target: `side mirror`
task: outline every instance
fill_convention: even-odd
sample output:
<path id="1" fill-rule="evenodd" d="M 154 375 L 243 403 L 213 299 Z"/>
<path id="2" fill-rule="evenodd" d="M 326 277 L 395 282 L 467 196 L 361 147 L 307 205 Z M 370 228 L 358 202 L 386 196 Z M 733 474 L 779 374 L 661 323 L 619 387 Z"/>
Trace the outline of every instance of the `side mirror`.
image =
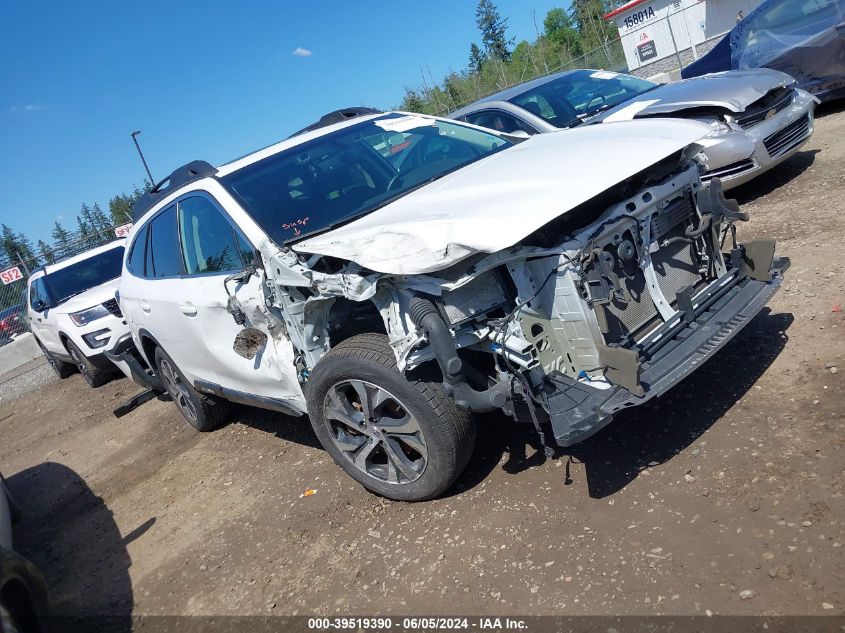
<path id="1" fill-rule="evenodd" d="M 520 129 L 518 129 L 511 132 L 505 133 L 501 133 L 501 136 L 514 143 L 520 143 L 527 139 L 531 138 L 532 135 L 525 131 Z"/>
<path id="2" fill-rule="evenodd" d="M 32 305 L 34 310 L 39 313 L 45 311 L 48 307 L 45 302 L 41 299 L 36 299 Z"/>

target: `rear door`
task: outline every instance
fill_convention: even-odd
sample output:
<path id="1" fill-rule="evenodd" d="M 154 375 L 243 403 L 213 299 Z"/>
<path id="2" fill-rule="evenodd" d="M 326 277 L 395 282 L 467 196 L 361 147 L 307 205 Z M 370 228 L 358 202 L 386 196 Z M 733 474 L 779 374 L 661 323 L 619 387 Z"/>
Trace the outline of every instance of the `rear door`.
<path id="1" fill-rule="evenodd" d="M 181 367 L 174 351 L 180 348 L 185 337 L 190 335 L 190 328 L 186 328 L 180 316 L 178 305 L 180 301 L 182 276 L 184 272 L 178 240 L 177 211 L 176 205 L 172 204 L 156 214 L 140 228 L 133 240 L 126 267 L 128 274 L 121 279 L 120 292 L 121 306 L 132 331 L 137 334 L 146 331 L 172 356 L 177 365 Z"/>

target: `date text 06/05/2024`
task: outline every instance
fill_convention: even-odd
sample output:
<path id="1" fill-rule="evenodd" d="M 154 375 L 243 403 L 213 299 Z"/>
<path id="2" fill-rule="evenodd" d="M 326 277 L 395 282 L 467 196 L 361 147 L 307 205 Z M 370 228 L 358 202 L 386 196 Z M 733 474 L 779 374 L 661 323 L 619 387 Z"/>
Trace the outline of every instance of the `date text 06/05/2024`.
<path id="1" fill-rule="evenodd" d="M 400 620 L 387 617 L 342 617 L 324 618 L 317 617 L 308 619 L 308 630 L 368 630 L 379 631 L 392 629 L 412 631 L 449 630 L 483 630 L 488 631 L 511 630 L 527 630 L 526 621 L 517 618 L 481 617 L 470 618 L 462 617 L 405 617 Z"/>

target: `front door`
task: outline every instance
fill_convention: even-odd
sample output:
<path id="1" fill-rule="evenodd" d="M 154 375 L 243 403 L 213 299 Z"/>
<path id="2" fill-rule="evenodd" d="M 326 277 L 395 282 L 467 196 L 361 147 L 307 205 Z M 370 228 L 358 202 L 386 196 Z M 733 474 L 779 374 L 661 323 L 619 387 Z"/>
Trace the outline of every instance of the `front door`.
<path id="1" fill-rule="evenodd" d="M 33 304 L 39 299 L 45 307 L 50 305 L 50 299 L 43 276 L 31 281 L 28 300 L 29 304 L 28 313 L 30 320 L 30 328 L 32 332 L 46 349 L 51 352 L 67 355 L 67 351 L 61 341 L 55 324 L 49 321 L 50 312 L 52 308 L 48 307 L 40 312 L 36 311 Z"/>
<path id="2" fill-rule="evenodd" d="M 254 395 L 283 399 L 302 399 L 293 361 L 293 348 L 286 338 L 268 338 L 266 345 L 251 360 L 234 352 L 235 337 L 246 327 L 237 323 L 227 308 L 229 293 L 233 294 L 243 306 L 248 316 L 264 303 L 261 278 L 255 274 L 245 283 L 234 281 L 224 284 L 227 277 L 245 269 L 254 249 L 230 221 L 213 198 L 203 192 L 196 192 L 179 200 L 179 239 L 185 267 L 185 274 L 180 280 L 176 319 L 182 320 L 177 330 L 188 330 L 189 334 L 176 343 L 171 355 L 176 363 L 189 378 L 211 382 L 226 388 Z M 256 323 L 251 323 L 267 334 L 267 330 Z"/>

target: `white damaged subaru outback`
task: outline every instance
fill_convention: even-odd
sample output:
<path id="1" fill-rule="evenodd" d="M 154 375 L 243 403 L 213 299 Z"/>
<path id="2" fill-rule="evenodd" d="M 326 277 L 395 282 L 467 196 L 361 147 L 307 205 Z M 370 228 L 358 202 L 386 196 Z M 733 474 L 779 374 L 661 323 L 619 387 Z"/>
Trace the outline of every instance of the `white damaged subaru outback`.
<path id="1" fill-rule="evenodd" d="M 662 119 L 616 123 L 517 140 L 466 124 L 433 117 L 394 112 L 328 117 L 293 137 L 217 168 L 199 160 L 175 171 L 138 203 L 118 295 L 136 344 L 186 419 L 200 431 L 224 422 L 231 402 L 245 403 L 297 416 L 307 414 L 321 444 L 343 470 L 373 492 L 399 500 L 423 500 L 444 493 L 468 462 L 476 435 L 471 413 L 497 410 L 534 426 L 546 451 L 580 442 L 608 424 L 615 413 L 662 395 L 740 331 L 778 289 L 789 260 L 774 257 L 774 241 L 737 242 L 736 224 L 746 218 L 734 201 L 724 199 L 718 179 L 702 187 L 695 157 L 709 129 L 695 122 Z"/>

